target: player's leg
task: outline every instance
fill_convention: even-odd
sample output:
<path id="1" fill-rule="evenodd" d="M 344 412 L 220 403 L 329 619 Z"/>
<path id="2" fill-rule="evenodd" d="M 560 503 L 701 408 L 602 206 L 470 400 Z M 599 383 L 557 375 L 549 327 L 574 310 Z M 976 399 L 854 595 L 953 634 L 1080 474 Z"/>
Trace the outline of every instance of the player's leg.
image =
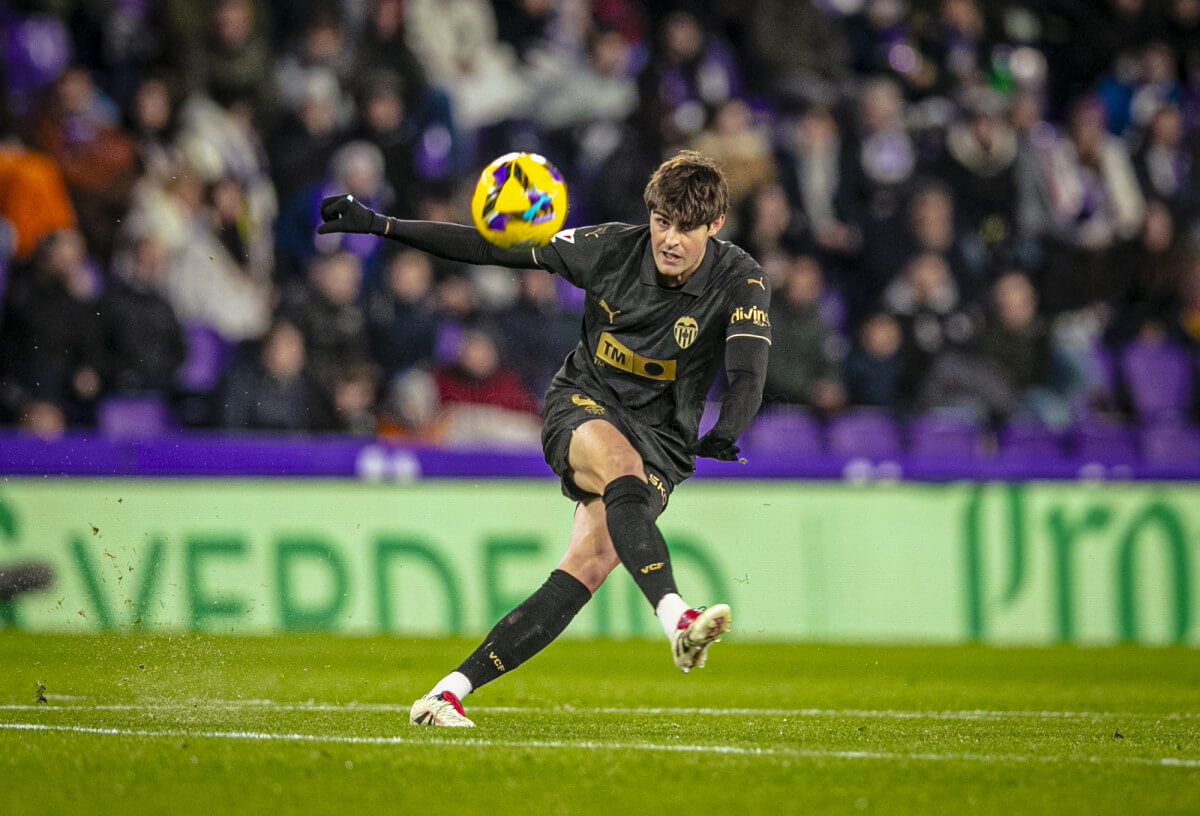
<path id="1" fill-rule="evenodd" d="M 664 505 L 663 493 L 649 483 L 641 456 L 620 430 L 606 420 L 591 420 L 580 425 L 572 432 L 568 454 L 572 479 L 580 489 L 602 495 L 606 513 L 606 525 L 613 548 L 653 608 L 671 642 L 676 665 L 684 671 L 704 664 L 707 647 L 728 629 L 731 618 L 729 607 L 723 603 L 704 610 L 692 610 L 677 592 L 667 546 L 655 522 Z"/>
<path id="2" fill-rule="evenodd" d="M 461 700 L 483 685 L 513 670 L 544 648 L 561 633 L 612 571 L 620 562 L 611 544 L 605 524 L 604 504 L 598 500 L 577 506 L 567 551 L 557 568 L 540 588 L 496 624 L 484 640 L 459 667 L 436 684 L 429 694 L 414 703 L 409 722 L 422 725 L 472 725 L 462 709 Z"/>

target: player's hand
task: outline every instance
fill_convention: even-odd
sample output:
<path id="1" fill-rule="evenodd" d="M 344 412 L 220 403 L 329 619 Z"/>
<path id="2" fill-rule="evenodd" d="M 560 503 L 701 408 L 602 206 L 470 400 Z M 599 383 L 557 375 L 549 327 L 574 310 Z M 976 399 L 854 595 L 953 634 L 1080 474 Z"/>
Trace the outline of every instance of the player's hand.
<path id="1" fill-rule="evenodd" d="M 732 441 L 716 436 L 710 432 L 686 448 L 686 453 L 693 456 L 716 459 L 722 461 L 737 461 L 740 450 Z"/>
<path id="2" fill-rule="evenodd" d="M 321 204 L 320 213 L 323 223 L 316 228 L 319 235 L 338 232 L 359 233 L 370 233 L 375 231 L 376 219 L 382 220 L 377 214 L 350 195 L 346 194 L 324 198 Z"/>

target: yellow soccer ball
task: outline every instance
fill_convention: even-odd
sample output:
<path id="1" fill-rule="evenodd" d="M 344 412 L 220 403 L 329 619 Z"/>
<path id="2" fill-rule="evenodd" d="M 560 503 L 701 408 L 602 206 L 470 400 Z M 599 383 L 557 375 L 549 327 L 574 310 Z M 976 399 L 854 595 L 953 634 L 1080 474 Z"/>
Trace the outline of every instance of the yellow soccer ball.
<path id="1" fill-rule="evenodd" d="M 545 157 L 532 153 L 514 152 L 495 159 L 483 170 L 472 196 L 471 209 L 474 225 L 483 237 L 492 244 L 505 248 L 525 248 L 545 245 L 561 230 L 568 210 L 568 191 L 562 175 Z"/>

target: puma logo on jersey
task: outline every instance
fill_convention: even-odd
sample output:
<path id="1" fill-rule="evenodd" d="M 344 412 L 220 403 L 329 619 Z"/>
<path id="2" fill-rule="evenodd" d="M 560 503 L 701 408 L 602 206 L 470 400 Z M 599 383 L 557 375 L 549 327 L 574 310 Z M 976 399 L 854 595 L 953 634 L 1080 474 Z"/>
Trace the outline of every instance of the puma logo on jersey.
<path id="1" fill-rule="evenodd" d="M 601 299 L 599 305 L 607 312 L 611 324 L 613 323 L 616 315 L 621 313 L 621 310 L 614 310 L 609 307 L 605 300 Z"/>
<path id="2" fill-rule="evenodd" d="M 760 278 L 748 278 L 747 283 L 759 285 L 765 292 L 765 285 L 764 281 Z"/>

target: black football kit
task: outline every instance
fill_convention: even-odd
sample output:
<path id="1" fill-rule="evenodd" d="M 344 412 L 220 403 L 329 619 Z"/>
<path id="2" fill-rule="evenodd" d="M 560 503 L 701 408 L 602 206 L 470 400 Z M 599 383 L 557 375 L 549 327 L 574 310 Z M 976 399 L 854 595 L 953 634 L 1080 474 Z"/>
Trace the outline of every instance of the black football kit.
<path id="1" fill-rule="evenodd" d="M 732 244 L 709 237 L 701 263 L 681 286 L 669 286 L 654 264 L 649 227 L 614 224 L 563 230 L 548 245 L 534 249 L 500 249 L 488 243 L 472 227 L 392 219 L 369 210 L 347 195 L 323 200 L 319 232 L 368 232 L 389 237 L 438 256 L 467 263 L 543 269 L 560 275 L 586 292 L 580 343 L 568 356 L 544 397 L 542 440 L 547 462 L 561 479 L 564 493 L 579 502 L 602 499 L 612 548 L 650 604 L 670 628 L 674 661 L 683 670 L 701 663 L 706 646 L 728 626 L 728 606 L 700 643 L 687 640 L 701 612 L 691 609 L 676 621 L 678 598 L 666 544 L 655 522 L 674 486 L 692 474 L 696 455 L 728 460 L 737 458 L 736 441 L 760 405 L 770 339 L 769 284 L 755 260 Z M 591 597 L 591 591 L 577 576 L 557 568 L 539 589 L 495 625 L 484 640 L 444 682 L 457 685 L 463 677 L 467 694 L 513 669 L 553 641 Z M 571 432 L 583 423 L 603 418 L 619 429 L 643 458 L 647 479 L 621 474 L 606 484 L 602 497 L 581 490 L 574 482 L 568 459 Z M 723 360 L 729 383 L 715 427 L 701 439 L 696 437 L 703 406 Z"/>

